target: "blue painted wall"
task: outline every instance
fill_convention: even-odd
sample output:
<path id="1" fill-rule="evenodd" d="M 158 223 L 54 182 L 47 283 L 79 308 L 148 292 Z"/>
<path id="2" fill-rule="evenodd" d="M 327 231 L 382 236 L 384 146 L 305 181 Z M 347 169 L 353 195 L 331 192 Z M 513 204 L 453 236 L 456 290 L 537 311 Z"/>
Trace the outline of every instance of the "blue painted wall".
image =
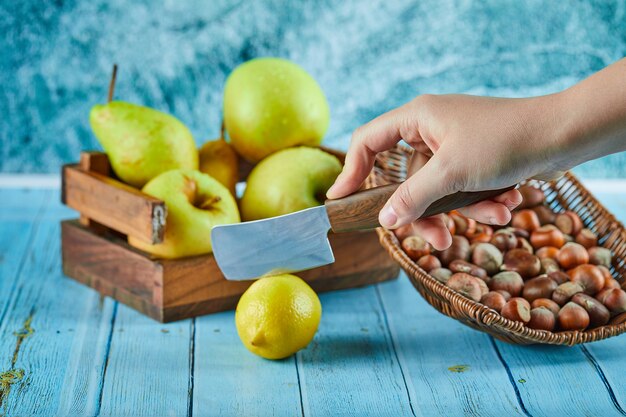
<path id="1" fill-rule="evenodd" d="M 588 1 L 535 1 L 501 0 L 479 1 L 405 0 L 341 1 L 206 1 L 56 0 L 8 0 L 0 2 L 0 172 L 57 172 L 61 163 L 76 160 L 81 149 L 99 148 L 88 126 L 87 115 L 92 104 L 104 101 L 112 62 L 120 64 L 116 97 L 173 113 L 189 126 L 199 143 L 218 134 L 221 115 L 221 94 L 226 75 L 241 62 L 254 57 L 271 55 L 290 58 L 305 67 L 320 82 L 328 97 L 333 118 L 325 143 L 340 148 L 346 148 L 352 129 L 381 113 L 409 100 L 417 94 L 453 92 L 511 97 L 543 94 L 560 90 L 626 55 L 626 0 Z M 586 177 L 626 177 L 626 153 L 582 166 L 576 171 Z"/>

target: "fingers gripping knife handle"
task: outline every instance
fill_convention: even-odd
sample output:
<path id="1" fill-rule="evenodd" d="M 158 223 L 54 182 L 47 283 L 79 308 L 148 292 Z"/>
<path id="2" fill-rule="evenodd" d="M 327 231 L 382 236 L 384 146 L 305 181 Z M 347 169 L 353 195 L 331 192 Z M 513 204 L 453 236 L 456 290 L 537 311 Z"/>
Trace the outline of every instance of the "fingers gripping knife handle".
<path id="1" fill-rule="evenodd" d="M 378 219 L 379 212 L 400 184 L 390 184 L 358 192 L 343 198 L 325 201 L 325 205 L 333 232 L 346 232 L 350 231 L 372 229 L 380 226 Z M 492 198 L 516 187 L 511 186 L 502 189 L 473 192 L 458 192 L 444 197 L 436 201 L 429 206 L 421 217 L 427 217 L 438 214 L 443 213 L 488 199 Z"/>

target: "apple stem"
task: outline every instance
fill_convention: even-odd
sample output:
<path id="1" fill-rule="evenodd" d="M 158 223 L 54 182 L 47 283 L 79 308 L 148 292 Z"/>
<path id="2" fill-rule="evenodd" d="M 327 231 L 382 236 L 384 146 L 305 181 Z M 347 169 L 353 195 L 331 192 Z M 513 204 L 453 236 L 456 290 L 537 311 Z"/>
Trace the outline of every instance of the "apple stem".
<path id="1" fill-rule="evenodd" d="M 220 131 L 220 138 L 221 140 L 225 140 L 225 124 L 224 119 L 222 119 Z"/>
<path id="2" fill-rule="evenodd" d="M 220 196 L 214 196 L 210 198 L 206 200 L 205 200 L 201 203 L 199 208 L 202 209 L 208 209 L 216 203 L 222 200 Z"/>
<path id="3" fill-rule="evenodd" d="M 108 102 L 112 102 L 114 92 L 116 79 L 117 71 L 117 63 L 113 65 L 112 73 L 109 86 L 108 95 Z"/>

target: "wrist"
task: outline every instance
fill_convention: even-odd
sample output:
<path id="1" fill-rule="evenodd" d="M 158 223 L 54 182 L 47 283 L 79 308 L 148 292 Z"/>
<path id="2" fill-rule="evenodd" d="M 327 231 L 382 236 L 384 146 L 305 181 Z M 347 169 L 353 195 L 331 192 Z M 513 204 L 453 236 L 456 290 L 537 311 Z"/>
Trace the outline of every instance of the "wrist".
<path id="1" fill-rule="evenodd" d="M 567 171 L 579 163 L 576 156 L 571 153 L 572 143 L 576 141 L 577 136 L 572 118 L 573 113 L 570 107 L 572 100 L 567 89 L 565 91 L 548 95 L 530 98 L 531 106 L 528 118 L 532 120 L 532 128 L 534 132 L 536 147 L 538 151 L 538 156 L 544 161 L 545 167 L 551 171 Z"/>
<path id="2" fill-rule="evenodd" d="M 552 130 L 555 142 L 560 150 L 555 159 L 566 170 L 584 162 L 614 153 L 626 150 L 626 88 L 623 82 L 623 75 L 626 68 L 626 60 L 621 60 L 564 91 L 547 97 L 552 101 L 553 115 Z"/>

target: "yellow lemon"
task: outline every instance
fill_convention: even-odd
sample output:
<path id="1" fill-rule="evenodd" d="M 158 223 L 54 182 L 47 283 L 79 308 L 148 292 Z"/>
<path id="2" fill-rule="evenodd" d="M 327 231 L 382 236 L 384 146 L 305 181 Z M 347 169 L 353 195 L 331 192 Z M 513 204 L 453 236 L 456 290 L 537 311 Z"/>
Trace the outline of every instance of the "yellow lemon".
<path id="1" fill-rule="evenodd" d="M 267 359 L 281 359 L 289 356 L 308 345 L 313 338 L 321 318 L 321 305 L 317 295 L 306 282 L 296 276 L 288 274 L 262 278 L 253 283 L 241 297 L 236 309 L 235 320 L 238 333 L 241 340 L 248 350 Z"/>

